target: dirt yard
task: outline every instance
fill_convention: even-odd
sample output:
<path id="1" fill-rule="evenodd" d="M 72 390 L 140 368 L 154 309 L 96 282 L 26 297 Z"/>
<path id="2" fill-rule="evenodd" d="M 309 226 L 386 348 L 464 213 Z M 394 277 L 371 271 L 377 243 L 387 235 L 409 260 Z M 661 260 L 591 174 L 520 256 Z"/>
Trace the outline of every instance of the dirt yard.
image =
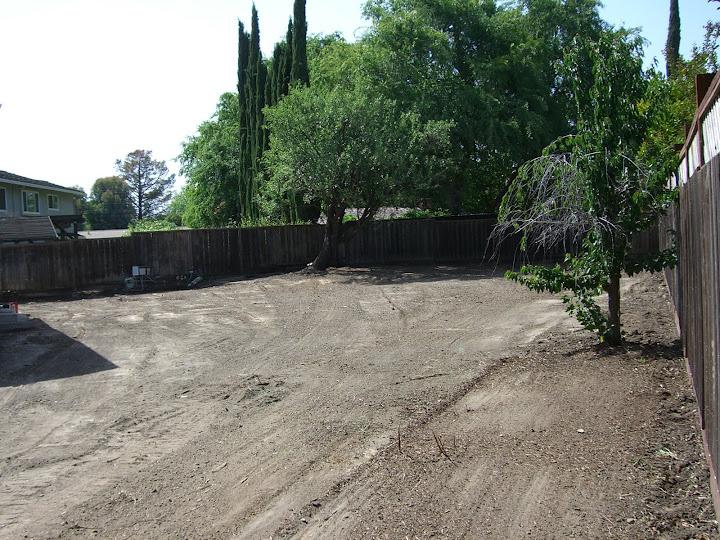
<path id="1" fill-rule="evenodd" d="M 692 398 L 661 279 L 647 276 L 625 281 L 628 346 L 609 353 L 567 318 L 558 299 L 536 295 L 480 267 L 340 270 L 318 277 L 288 275 L 218 283 L 201 290 L 35 302 L 23 307 L 35 320 L 34 329 L 0 334 L 0 538 L 518 538 L 715 538 L 717 533 Z"/>

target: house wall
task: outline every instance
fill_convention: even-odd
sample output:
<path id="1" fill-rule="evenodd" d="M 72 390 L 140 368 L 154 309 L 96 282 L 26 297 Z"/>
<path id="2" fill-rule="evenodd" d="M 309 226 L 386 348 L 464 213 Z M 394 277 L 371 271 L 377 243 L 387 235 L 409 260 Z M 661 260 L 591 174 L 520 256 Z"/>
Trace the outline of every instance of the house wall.
<path id="1" fill-rule="evenodd" d="M 45 189 L 25 187 L 12 184 L 4 183 L 0 180 L 0 188 L 6 189 L 6 205 L 7 207 L 5 211 L 0 210 L 0 217 L 48 216 L 76 215 L 78 212 L 75 205 L 76 197 L 68 193 L 58 192 Z M 39 214 L 27 214 L 23 213 L 22 200 L 22 191 L 35 192 L 39 193 Z M 47 197 L 50 193 L 59 197 L 59 206 L 58 210 L 49 210 Z"/>

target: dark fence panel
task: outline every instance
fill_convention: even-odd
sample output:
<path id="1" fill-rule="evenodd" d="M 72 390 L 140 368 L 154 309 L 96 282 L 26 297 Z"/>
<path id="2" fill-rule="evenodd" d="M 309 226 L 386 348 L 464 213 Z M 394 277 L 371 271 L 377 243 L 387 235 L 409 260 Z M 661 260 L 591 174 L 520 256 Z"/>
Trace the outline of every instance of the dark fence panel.
<path id="1" fill-rule="evenodd" d="M 696 394 L 707 447 L 714 475 L 720 465 L 720 356 L 718 348 L 720 341 L 720 156 L 717 156 L 696 172 L 680 189 L 680 201 L 668 214 L 660 225 L 660 247 L 668 247 L 676 239 L 680 263 L 676 269 L 666 271 L 666 277 L 675 309 Z"/>
<path id="2" fill-rule="evenodd" d="M 324 229 L 316 225 L 161 232 L 138 234 L 125 238 L 60 242 L 32 245 L 0 246 L 0 291 L 32 292 L 118 284 L 130 274 L 132 265 L 150 266 L 154 274 L 167 278 L 186 274 L 191 270 L 210 276 L 255 274 L 279 269 L 303 266 L 313 260 L 322 247 Z M 388 264 L 424 264 L 491 260 L 512 265 L 523 260 L 517 239 L 509 240 L 498 248 L 489 241 L 495 223 L 493 218 L 399 220 L 370 222 L 339 249 L 340 263 L 344 265 Z M 536 259 L 558 258 L 564 252 L 559 248 L 556 253 L 538 255 Z M 639 238 L 640 244 L 645 245 L 647 239 Z"/>
<path id="3" fill-rule="evenodd" d="M 23 292 L 70 289 L 119 283 L 130 274 L 133 265 L 150 266 L 154 274 L 168 278 L 187 274 L 191 269 L 208 276 L 238 274 L 252 274 L 284 268 L 301 266 L 311 261 L 320 249 L 323 231 L 320 226 L 288 226 L 245 229 L 231 229 L 175 231 L 136 234 L 131 237 L 80 241 L 64 241 L 42 244 L 0 246 L 0 290 Z"/>

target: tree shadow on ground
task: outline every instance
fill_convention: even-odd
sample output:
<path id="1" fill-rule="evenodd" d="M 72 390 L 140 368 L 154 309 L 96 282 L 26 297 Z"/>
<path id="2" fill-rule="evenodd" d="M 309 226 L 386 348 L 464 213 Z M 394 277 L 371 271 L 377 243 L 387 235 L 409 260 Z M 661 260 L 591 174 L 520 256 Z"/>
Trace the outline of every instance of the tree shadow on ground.
<path id="1" fill-rule="evenodd" d="M 568 357 L 583 353 L 591 352 L 596 354 L 600 357 L 610 356 L 619 353 L 635 353 L 647 358 L 657 360 L 675 360 L 683 357 L 683 351 L 682 344 L 680 339 L 676 339 L 670 342 L 627 340 L 617 347 L 611 347 L 605 344 L 596 342 L 565 352 L 564 355 Z"/>
<path id="2" fill-rule="evenodd" d="M 355 268 L 351 267 L 330 269 L 329 275 L 339 277 L 342 283 L 355 283 L 377 285 L 395 285 L 417 283 L 430 283 L 451 280 L 472 281 L 503 278 L 506 267 L 489 265 L 425 265 L 421 266 L 381 266 L 369 268 Z"/>
<path id="3" fill-rule="evenodd" d="M 192 291 L 220 286 L 241 281 L 248 281 L 275 276 L 286 275 L 300 270 L 305 267 L 294 266 L 287 268 L 259 273 L 245 274 L 231 274 L 219 276 L 209 276 L 196 286 L 192 288 L 187 287 L 184 283 L 167 280 L 149 284 L 142 290 L 138 289 L 129 291 L 122 286 L 116 284 L 102 285 L 91 285 L 75 290 L 63 289 L 34 292 L 18 292 L 0 291 L 0 303 L 17 302 L 21 305 L 35 303 L 63 303 L 95 299 L 117 297 L 139 297 L 162 293 L 182 291 Z"/>
<path id="4" fill-rule="evenodd" d="M 19 386 L 54 380 L 76 377 L 116 369 L 116 365 L 80 342 L 55 329 L 38 319 L 33 319 L 30 328 L 0 331 L 0 387 Z"/>
<path id="5" fill-rule="evenodd" d="M 341 277 L 341 283 L 364 283 L 380 285 L 431 282 L 454 280 L 476 281 L 481 279 L 502 278 L 507 270 L 519 268 L 520 264 L 502 264 L 494 262 L 481 262 L 471 263 L 461 262 L 442 264 L 384 264 L 361 266 L 351 266 L 332 268 L 328 271 L 309 275 L 313 276 L 332 275 Z M 127 291 L 117 286 L 92 286 L 77 290 L 57 290 L 32 293 L 33 292 L 18 293 L 0 292 L 0 302 L 17 302 L 21 304 L 40 303 L 70 302 L 119 296 L 126 297 L 140 296 L 179 291 L 189 291 L 220 286 L 241 281 L 249 281 L 277 276 L 284 276 L 306 271 L 306 266 L 285 268 L 250 274 L 234 274 L 223 276 L 210 276 L 193 289 L 182 286 L 166 284 L 151 286 L 144 290 Z"/>
<path id="6" fill-rule="evenodd" d="M 671 360 L 675 360 L 683 357 L 683 349 L 681 339 L 675 339 L 670 342 L 648 341 L 644 342 L 631 340 L 627 341 L 622 345 L 627 351 L 638 352 L 643 356 L 655 359 Z"/>

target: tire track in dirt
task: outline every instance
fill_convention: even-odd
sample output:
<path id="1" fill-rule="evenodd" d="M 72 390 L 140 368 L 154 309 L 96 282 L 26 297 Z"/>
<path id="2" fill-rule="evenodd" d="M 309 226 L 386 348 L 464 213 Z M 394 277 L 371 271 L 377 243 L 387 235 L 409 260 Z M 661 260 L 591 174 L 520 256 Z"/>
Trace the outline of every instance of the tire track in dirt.
<path id="1" fill-rule="evenodd" d="M 0 389 L 0 397 L 25 412 L 13 419 L 13 442 L 0 440 L 0 456 L 4 461 L 22 441 L 21 425 L 43 430 L 43 414 L 72 419 L 92 417 L 83 430 L 69 422 L 68 437 L 97 441 L 83 448 L 82 464 L 75 466 L 71 449 L 58 446 L 60 461 L 30 464 L 14 458 L 12 476 L 0 476 L 0 488 L 22 503 L 14 511 L 10 532 L 44 537 L 82 537 L 95 529 L 102 536 L 225 538 L 253 531 L 262 536 L 302 522 L 312 504 L 374 462 L 396 432 L 436 411 L 504 351 L 502 341 L 488 339 L 487 332 L 502 332 L 508 348 L 551 326 L 549 318 L 536 325 L 528 313 L 538 297 L 497 278 L 479 277 L 474 269 L 423 269 L 407 272 L 395 269 L 364 273 L 341 271 L 316 279 L 292 274 L 230 283 L 200 290 L 31 305 L 28 309 L 58 331 L 73 335 L 77 331 L 67 314 L 76 313 L 87 331 L 80 341 L 118 366 L 114 370 L 23 386 L 19 395 L 15 389 Z M 50 473 L 58 480 L 23 499 L 22 490 Z M 27 401 L 31 393 L 43 401 L 43 410 Z M 557 310 L 547 304 L 534 313 Z"/>
<path id="2" fill-rule="evenodd" d="M 697 429 L 692 423 L 664 422 L 679 432 L 670 438 L 657 426 L 657 410 L 665 400 L 685 402 L 690 391 L 680 357 L 672 361 L 652 356 L 653 347 L 635 352 L 630 348 L 598 354 L 592 335 L 576 333 L 571 325 L 551 326 L 550 344 L 540 345 L 495 365 L 483 376 L 476 379 L 439 410 L 406 430 L 347 482 L 336 485 L 320 503 L 307 508 L 304 521 L 288 521 L 274 533 L 279 537 L 306 538 L 639 538 L 716 538 L 718 533 L 712 510 Z M 637 317 L 648 299 L 639 300 L 635 289 L 647 291 L 648 275 L 624 283 L 629 294 L 626 321 L 654 331 L 656 325 L 672 334 L 673 323 L 657 301 L 656 315 Z M 673 466 L 657 449 L 667 447 L 682 448 L 683 454 Z M 695 475 L 681 472 L 687 467 L 695 467 Z M 658 462 L 652 466 L 642 465 L 644 459 Z"/>

